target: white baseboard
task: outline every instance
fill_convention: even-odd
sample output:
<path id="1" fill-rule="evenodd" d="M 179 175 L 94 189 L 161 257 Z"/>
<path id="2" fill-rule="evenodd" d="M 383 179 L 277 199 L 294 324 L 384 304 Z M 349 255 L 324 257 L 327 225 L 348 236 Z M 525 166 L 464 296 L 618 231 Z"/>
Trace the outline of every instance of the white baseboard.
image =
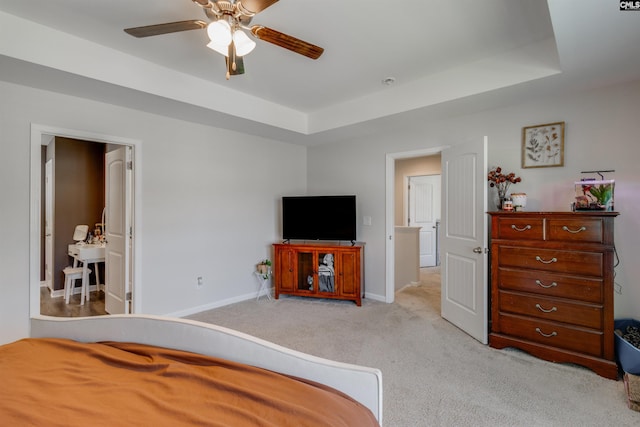
<path id="1" fill-rule="evenodd" d="M 164 316 L 175 317 L 183 317 L 209 310 L 240 302 L 256 298 L 257 294 L 254 292 L 223 300 L 179 311 L 167 314 Z"/>
<path id="2" fill-rule="evenodd" d="M 386 297 L 379 295 L 365 292 L 365 296 L 364 298 L 373 300 L 386 303 L 387 301 Z"/>

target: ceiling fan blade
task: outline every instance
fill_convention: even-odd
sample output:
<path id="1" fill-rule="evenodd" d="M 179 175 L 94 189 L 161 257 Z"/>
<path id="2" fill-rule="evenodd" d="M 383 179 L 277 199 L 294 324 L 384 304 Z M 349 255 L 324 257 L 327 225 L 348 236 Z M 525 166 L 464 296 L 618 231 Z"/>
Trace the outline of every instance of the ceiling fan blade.
<path id="1" fill-rule="evenodd" d="M 279 0 L 240 0 L 238 3 L 242 4 L 238 7 L 241 11 L 243 9 L 251 14 L 256 14 L 267 8 Z"/>
<path id="2" fill-rule="evenodd" d="M 206 22 L 199 20 L 185 20 L 187 21 L 182 21 L 167 23 L 146 26 L 130 28 L 123 30 L 127 33 L 138 38 L 166 34 L 171 33 L 206 28 L 207 24 Z"/>
<path id="3" fill-rule="evenodd" d="M 280 32 L 260 25 L 254 25 L 251 29 L 252 34 L 259 39 L 263 40 L 313 59 L 318 59 L 324 51 L 325 49 Z"/>

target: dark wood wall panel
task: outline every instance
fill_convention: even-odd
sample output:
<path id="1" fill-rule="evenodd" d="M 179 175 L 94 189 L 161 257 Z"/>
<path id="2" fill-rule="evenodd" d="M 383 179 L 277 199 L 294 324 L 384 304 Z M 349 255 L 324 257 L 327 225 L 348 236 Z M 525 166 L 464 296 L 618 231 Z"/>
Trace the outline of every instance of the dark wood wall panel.
<path id="1" fill-rule="evenodd" d="M 62 270 L 71 263 L 67 250 L 68 244 L 73 243 L 72 237 L 76 224 L 89 224 L 89 229 L 93 231 L 95 223 L 101 222 L 102 211 L 105 205 L 105 173 L 104 158 L 106 145 L 101 143 L 82 141 L 67 138 L 55 137 L 54 182 L 54 193 L 55 197 L 54 210 L 54 276 L 53 290 L 64 289 L 64 277 Z"/>

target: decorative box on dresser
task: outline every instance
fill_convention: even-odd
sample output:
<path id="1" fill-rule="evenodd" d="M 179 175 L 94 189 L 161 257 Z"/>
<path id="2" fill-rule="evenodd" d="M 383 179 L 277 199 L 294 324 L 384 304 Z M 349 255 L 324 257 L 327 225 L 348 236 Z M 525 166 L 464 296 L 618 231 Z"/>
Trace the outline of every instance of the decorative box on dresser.
<path id="1" fill-rule="evenodd" d="M 495 348 L 516 347 L 544 360 L 578 364 L 589 368 L 605 378 L 618 379 L 618 370 L 614 357 L 613 274 L 615 256 L 614 241 L 614 221 L 618 212 L 506 212 L 491 212 L 491 311 L 489 345 Z"/>
<path id="2" fill-rule="evenodd" d="M 275 287 L 275 298 L 278 299 L 280 294 L 288 294 L 307 297 L 352 300 L 360 307 L 364 288 L 363 284 L 364 272 L 364 244 L 340 245 L 325 243 L 281 243 L 274 245 L 274 266 L 273 270 Z"/>

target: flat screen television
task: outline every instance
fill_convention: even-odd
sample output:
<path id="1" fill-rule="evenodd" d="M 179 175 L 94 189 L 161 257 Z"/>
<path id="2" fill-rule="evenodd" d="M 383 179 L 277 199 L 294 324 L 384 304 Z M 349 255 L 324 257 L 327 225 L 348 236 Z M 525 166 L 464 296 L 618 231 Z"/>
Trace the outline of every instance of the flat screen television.
<path id="1" fill-rule="evenodd" d="M 356 241 L 356 195 L 338 195 L 336 196 L 286 196 L 282 198 L 282 216 L 283 240 L 315 240 Z"/>

